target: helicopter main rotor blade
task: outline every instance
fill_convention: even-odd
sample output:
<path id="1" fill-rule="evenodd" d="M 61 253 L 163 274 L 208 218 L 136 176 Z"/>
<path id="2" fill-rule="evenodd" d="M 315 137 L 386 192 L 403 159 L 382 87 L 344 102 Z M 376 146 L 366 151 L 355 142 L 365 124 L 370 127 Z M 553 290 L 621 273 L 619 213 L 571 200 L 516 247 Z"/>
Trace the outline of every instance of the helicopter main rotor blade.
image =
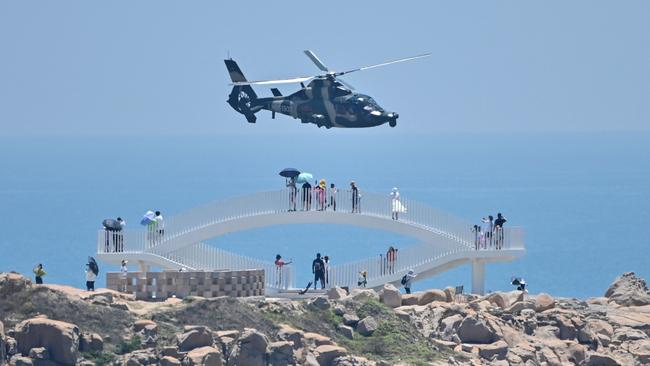
<path id="1" fill-rule="evenodd" d="M 337 78 L 335 79 L 346 87 L 351 90 L 355 90 L 355 86 L 354 88 L 352 85 L 345 81 L 340 78 Z"/>
<path id="2" fill-rule="evenodd" d="M 423 54 L 405 58 L 390 61 L 378 64 L 367 66 L 362 67 L 341 72 L 336 72 L 336 76 L 347 74 L 353 72 L 361 71 L 379 67 L 393 64 L 412 60 L 427 57 L 431 55 L 431 53 L 425 53 L 427 54 Z"/>
<path id="3" fill-rule="evenodd" d="M 255 85 L 263 85 L 276 84 L 299 83 L 304 82 L 310 80 L 314 78 L 312 75 L 308 77 L 300 77 L 284 79 L 264 80 L 249 81 L 235 82 L 228 84 L 234 86 Z"/>
<path id="4" fill-rule="evenodd" d="M 330 71 L 327 66 L 322 63 L 314 53 L 310 50 L 304 50 L 304 52 L 321 71 L 329 72 Z"/>

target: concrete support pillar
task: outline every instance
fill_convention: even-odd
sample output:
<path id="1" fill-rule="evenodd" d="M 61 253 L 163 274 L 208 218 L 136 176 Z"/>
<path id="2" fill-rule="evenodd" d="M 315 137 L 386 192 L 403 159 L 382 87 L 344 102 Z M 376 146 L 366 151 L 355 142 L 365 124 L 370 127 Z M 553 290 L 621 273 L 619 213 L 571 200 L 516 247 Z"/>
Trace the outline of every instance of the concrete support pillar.
<path id="1" fill-rule="evenodd" d="M 145 277 L 146 276 L 146 272 L 149 272 L 150 268 L 148 264 L 143 261 L 138 261 L 139 269 L 141 273 L 141 277 Z"/>
<path id="2" fill-rule="evenodd" d="M 472 293 L 479 295 L 484 295 L 485 289 L 485 261 L 478 259 L 472 259 Z"/>

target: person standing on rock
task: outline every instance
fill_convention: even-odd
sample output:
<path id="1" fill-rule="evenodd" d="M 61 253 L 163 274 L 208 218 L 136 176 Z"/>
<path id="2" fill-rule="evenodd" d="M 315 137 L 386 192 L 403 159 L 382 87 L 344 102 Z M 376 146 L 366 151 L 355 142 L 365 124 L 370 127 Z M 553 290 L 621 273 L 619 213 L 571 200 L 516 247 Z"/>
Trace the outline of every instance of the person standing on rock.
<path id="1" fill-rule="evenodd" d="M 87 264 L 86 267 L 85 271 L 86 277 L 86 283 L 87 291 L 94 291 L 94 283 L 96 279 L 97 276 L 94 272 L 90 267 L 90 264 Z"/>
<path id="2" fill-rule="evenodd" d="M 35 275 L 35 280 L 36 284 L 43 284 L 43 278 L 46 274 L 45 269 L 44 271 L 43 266 L 42 264 L 38 264 L 33 270 L 33 271 Z"/>
<path id="3" fill-rule="evenodd" d="M 401 283 L 404 287 L 406 294 L 411 294 L 411 290 L 412 280 L 417 276 L 414 271 L 413 269 L 410 269 L 407 274 L 402 277 Z"/>
<path id="4" fill-rule="evenodd" d="M 312 271 L 314 275 L 314 289 L 317 289 L 317 284 L 320 279 L 321 282 L 321 289 L 325 289 L 325 266 L 324 262 L 321 258 L 321 254 L 318 252 L 312 264 Z"/>
<path id="5" fill-rule="evenodd" d="M 330 268 L 329 257 L 330 256 L 326 255 L 323 257 L 324 267 L 324 278 L 326 286 L 329 286 L 329 274 Z"/>
<path id="6" fill-rule="evenodd" d="M 122 285 L 123 292 L 127 292 L 128 270 L 127 263 L 129 262 L 126 260 L 122 260 L 121 263 L 120 274 Z"/>

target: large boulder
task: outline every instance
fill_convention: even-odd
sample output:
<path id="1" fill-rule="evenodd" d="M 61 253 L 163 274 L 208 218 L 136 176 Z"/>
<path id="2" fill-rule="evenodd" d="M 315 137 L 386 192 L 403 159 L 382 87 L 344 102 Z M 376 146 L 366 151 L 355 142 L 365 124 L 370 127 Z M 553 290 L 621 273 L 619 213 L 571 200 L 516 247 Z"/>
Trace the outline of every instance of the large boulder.
<path id="1" fill-rule="evenodd" d="M 540 293 L 535 297 L 533 302 L 535 307 L 534 310 L 537 312 L 542 312 L 551 309 L 555 307 L 555 301 L 553 297 L 545 293 Z"/>
<path id="2" fill-rule="evenodd" d="M 501 340 L 487 345 L 482 345 L 478 347 L 480 357 L 488 360 L 492 360 L 494 358 L 501 359 L 505 358 L 508 351 L 508 345 L 505 341 Z"/>
<path id="3" fill-rule="evenodd" d="M 176 358 L 169 356 L 165 356 L 161 358 L 160 363 L 161 366 L 181 366 L 181 362 Z"/>
<path id="4" fill-rule="evenodd" d="M 326 293 L 328 299 L 333 300 L 337 300 L 347 296 L 347 292 L 342 288 L 338 287 L 331 287 Z"/>
<path id="5" fill-rule="evenodd" d="M 342 347 L 331 345 L 323 345 L 315 348 L 316 357 L 319 365 L 324 366 L 328 366 L 332 365 L 333 360 L 339 357 L 347 355 L 347 351 Z"/>
<path id="6" fill-rule="evenodd" d="M 448 302 L 454 302 L 455 300 L 456 291 L 454 287 L 446 287 L 444 290 L 444 292 L 446 296 L 447 299 L 445 300 Z"/>
<path id="7" fill-rule="evenodd" d="M 368 316 L 358 322 L 356 329 L 359 334 L 366 336 L 372 335 L 376 329 L 377 329 L 378 325 L 375 319 L 371 316 Z"/>
<path id="8" fill-rule="evenodd" d="M 247 366 L 266 366 L 266 358 L 269 341 L 265 335 L 254 329 L 246 329 L 242 334 L 228 361 L 228 365 Z"/>
<path id="9" fill-rule="evenodd" d="M 463 319 L 463 317 L 459 314 L 455 314 L 441 320 L 438 328 L 438 332 L 443 340 L 451 341 L 453 336 L 456 334 L 457 330 Z"/>
<path id="10" fill-rule="evenodd" d="M 11 358 L 10 362 L 10 366 L 33 366 L 34 364 L 31 358 L 27 357 L 19 356 L 15 356 Z"/>
<path id="11" fill-rule="evenodd" d="M 507 295 L 499 292 L 495 292 L 486 296 L 485 299 L 486 300 L 492 304 L 497 306 L 501 308 L 502 309 L 506 309 L 509 305 L 509 299 Z"/>
<path id="12" fill-rule="evenodd" d="M 585 325 L 579 329 L 577 336 L 578 340 L 582 343 L 596 343 L 601 344 L 604 346 L 608 346 L 611 341 L 614 331 L 612 325 L 607 322 L 603 320 L 597 319 L 588 319 Z"/>
<path id="13" fill-rule="evenodd" d="M 337 330 L 344 336 L 349 339 L 353 339 L 354 335 L 353 329 L 352 327 L 340 324 L 340 325 L 337 326 Z"/>
<path id="14" fill-rule="evenodd" d="M 28 278 L 16 273 L 0 273 L 0 298 L 6 298 L 14 294 L 25 290 L 26 288 L 31 287 L 32 282 Z"/>
<path id="15" fill-rule="evenodd" d="M 593 353 L 589 355 L 587 366 L 619 366 L 622 364 L 612 356 L 600 353 Z"/>
<path id="16" fill-rule="evenodd" d="M 488 326 L 484 321 L 468 315 L 461 323 L 458 328 L 457 334 L 462 342 L 467 343 L 489 344 L 498 340 L 498 336 L 495 331 Z"/>
<path id="17" fill-rule="evenodd" d="M 203 347 L 195 348 L 189 352 L 187 354 L 185 359 L 188 366 L 222 366 L 223 362 L 222 356 L 218 349 L 210 346 L 205 346 Z"/>
<path id="18" fill-rule="evenodd" d="M 650 305 L 650 294 L 645 280 L 637 276 L 632 272 L 626 272 L 615 280 L 606 291 L 605 296 L 606 297 L 620 305 L 627 306 L 637 306 Z"/>
<path id="19" fill-rule="evenodd" d="M 95 333 L 83 333 L 80 338 L 79 349 L 82 352 L 95 352 L 102 351 L 104 342 L 101 336 Z"/>
<path id="20" fill-rule="evenodd" d="M 360 319 L 359 318 L 356 314 L 344 314 L 343 317 L 343 323 L 348 326 L 356 327 Z"/>
<path id="21" fill-rule="evenodd" d="M 33 318 L 24 321 L 18 324 L 15 329 L 15 336 L 18 346 L 18 351 L 24 356 L 28 355 L 31 348 L 43 347 L 47 348 L 49 352 L 51 360 L 64 365 L 75 365 L 78 355 L 80 332 L 78 327 L 73 324 L 45 318 Z"/>
<path id="22" fill-rule="evenodd" d="M 380 301 L 386 305 L 392 308 L 398 307 L 402 305 L 401 295 L 399 290 L 393 285 L 387 282 L 383 287 L 379 294 Z"/>
<path id="23" fill-rule="evenodd" d="M 349 295 L 343 299 L 349 301 L 361 302 L 365 302 L 371 299 L 379 300 L 379 296 L 374 290 L 370 289 L 357 288 L 352 290 Z"/>
<path id="24" fill-rule="evenodd" d="M 0 365 L 4 365 L 4 364 L 6 357 L 6 349 L 7 349 L 3 323 L 0 320 Z"/>
<path id="25" fill-rule="evenodd" d="M 402 295 L 401 296 L 402 306 L 409 306 L 418 305 L 419 299 L 419 294 L 404 294 Z"/>
<path id="26" fill-rule="evenodd" d="M 447 296 L 444 292 L 444 291 L 436 289 L 432 289 L 426 291 L 421 294 L 418 303 L 418 305 L 426 305 L 430 303 L 435 301 L 442 302 L 446 302 L 447 300 Z"/>
<path id="27" fill-rule="evenodd" d="M 294 348 L 298 349 L 302 347 L 304 342 L 303 340 L 305 333 L 301 330 L 297 329 L 285 324 L 281 324 L 279 329 L 277 335 L 280 340 L 289 341 L 293 343 Z"/>
<path id="28" fill-rule="evenodd" d="M 212 346 L 214 342 L 212 331 L 208 328 L 204 326 L 189 326 L 185 328 L 185 333 L 181 334 L 177 336 L 177 341 L 178 349 L 182 352 L 187 352 L 200 347 Z"/>
<path id="29" fill-rule="evenodd" d="M 327 298 L 321 296 L 315 298 L 309 302 L 309 306 L 310 306 L 316 309 L 322 310 L 326 310 L 330 308 L 331 306 Z"/>
<path id="30" fill-rule="evenodd" d="M 269 343 L 269 366 L 286 366 L 293 365 L 296 363 L 293 352 L 293 346 L 292 342 L 284 341 L 280 341 L 276 342 Z"/>

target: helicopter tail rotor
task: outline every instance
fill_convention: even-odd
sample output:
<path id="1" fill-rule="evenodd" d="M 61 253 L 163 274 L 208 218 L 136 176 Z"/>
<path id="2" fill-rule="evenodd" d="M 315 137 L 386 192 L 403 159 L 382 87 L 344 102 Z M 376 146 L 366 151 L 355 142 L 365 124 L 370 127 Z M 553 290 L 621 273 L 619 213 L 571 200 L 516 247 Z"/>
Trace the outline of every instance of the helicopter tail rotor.
<path id="1" fill-rule="evenodd" d="M 249 123 L 256 123 L 256 116 L 253 114 L 260 109 L 254 110 L 256 98 L 258 97 L 250 85 L 242 84 L 244 85 L 235 85 L 232 90 L 227 101 L 230 106 L 238 112 L 244 115 Z M 229 58 L 225 63 L 232 81 L 234 83 L 247 82 L 241 70 L 235 61 Z"/>

